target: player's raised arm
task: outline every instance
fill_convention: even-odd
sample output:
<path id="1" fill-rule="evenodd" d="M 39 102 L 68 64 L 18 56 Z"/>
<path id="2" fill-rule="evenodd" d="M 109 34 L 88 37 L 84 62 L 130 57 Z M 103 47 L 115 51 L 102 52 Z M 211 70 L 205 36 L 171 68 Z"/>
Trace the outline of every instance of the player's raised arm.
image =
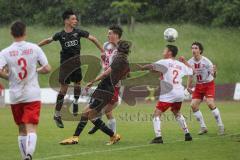
<path id="1" fill-rule="evenodd" d="M 192 67 L 185 58 L 184 56 L 180 56 L 179 59 L 179 61 L 183 63 L 188 67 L 194 69 Z"/>
<path id="2" fill-rule="evenodd" d="M 101 52 L 101 56 L 102 55 L 104 54 L 104 50 L 101 44 L 100 43 L 97 39 L 97 38 L 91 35 L 89 35 L 87 39 L 88 39 L 94 43 Z"/>
<path id="3" fill-rule="evenodd" d="M 40 47 L 48 44 L 52 42 L 53 40 L 53 38 L 51 37 L 48 38 L 43 40 L 38 43 L 38 44 Z"/>

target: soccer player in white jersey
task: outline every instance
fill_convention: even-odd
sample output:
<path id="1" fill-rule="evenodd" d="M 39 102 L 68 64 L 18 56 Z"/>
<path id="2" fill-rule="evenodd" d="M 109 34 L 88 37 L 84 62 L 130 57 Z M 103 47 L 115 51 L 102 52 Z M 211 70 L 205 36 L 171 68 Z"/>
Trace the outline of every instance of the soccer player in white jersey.
<path id="1" fill-rule="evenodd" d="M 191 47 L 193 57 L 188 61 L 194 70 L 194 77 L 196 77 L 196 84 L 195 89 L 196 90 L 192 91 L 191 87 L 193 79 L 193 76 L 189 76 L 187 87 L 189 92 L 192 93 L 192 99 L 191 106 L 195 116 L 197 120 L 200 124 L 201 130 L 200 128 L 199 135 L 200 135 L 204 134 L 208 132 L 207 127 L 204 121 L 203 115 L 199 109 L 199 107 L 204 97 L 206 98 L 206 102 L 216 120 L 217 124 L 219 127 L 219 135 L 223 135 L 224 133 L 224 126 L 221 118 L 219 109 L 216 106 L 214 102 L 215 90 L 214 78 L 216 77 L 216 70 L 214 66 L 210 60 L 202 55 L 204 49 L 202 44 L 198 42 L 194 42 Z"/>
<path id="2" fill-rule="evenodd" d="M 155 138 L 150 142 L 153 143 L 163 143 L 161 131 L 161 121 L 160 119 L 163 113 L 169 108 L 170 108 L 174 115 L 180 126 L 183 130 L 185 135 L 185 141 L 191 141 L 192 139 L 191 135 L 190 134 L 184 117 L 181 113 L 180 111 L 183 99 L 184 99 L 184 88 L 182 85 L 182 78 L 186 75 L 192 75 L 193 73 L 192 69 L 189 64 L 185 61 L 181 62 L 175 59 L 176 55 L 177 55 L 178 49 L 176 46 L 171 45 L 167 45 L 165 49 L 164 50 L 163 55 L 164 59 L 162 59 L 152 64 L 148 64 L 144 66 L 138 66 L 143 70 L 148 70 L 157 71 L 161 73 L 161 79 L 160 84 L 161 88 L 160 93 L 159 100 L 154 111 L 153 124 L 155 134 Z M 168 89 L 170 85 L 170 89 L 166 92 L 166 86 Z"/>
<path id="3" fill-rule="evenodd" d="M 11 26 L 11 33 L 15 41 L 8 47 L 2 50 L 0 54 L 0 77 L 5 79 L 9 81 L 9 87 L 11 107 L 12 113 L 15 121 L 19 128 L 19 132 L 18 141 L 19 147 L 23 160 L 31 160 L 36 147 L 37 137 L 36 130 L 38 125 L 41 105 L 40 99 L 40 88 L 38 82 L 38 73 L 45 74 L 50 72 L 51 68 L 45 55 L 41 48 L 35 44 L 25 41 L 26 35 L 26 25 L 20 21 L 15 21 Z M 8 69 L 8 73 L 4 70 L 6 66 Z M 36 67 L 40 64 L 39 68 Z"/>
<path id="4" fill-rule="evenodd" d="M 121 38 L 122 34 L 123 31 L 121 27 L 117 25 L 112 25 L 109 27 L 108 34 L 108 41 L 104 43 L 103 47 L 105 52 L 105 55 L 103 59 L 102 57 L 102 66 L 104 71 L 107 70 L 112 62 L 114 55 L 116 55 L 117 51 L 117 45 Z M 116 120 L 113 116 L 112 111 L 117 104 L 118 100 L 120 87 L 120 83 L 119 83 L 115 86 L 114 95 L 110 103 L 107 105 L 106 110 L 106 116 L 108 120 L 108 125 L 111 130 L 113 130 L 114 133 L 116 133 Z M 90 134 L 94 134 L 99 128 L 98 129 L 95 125 L 88 133 Z"/>

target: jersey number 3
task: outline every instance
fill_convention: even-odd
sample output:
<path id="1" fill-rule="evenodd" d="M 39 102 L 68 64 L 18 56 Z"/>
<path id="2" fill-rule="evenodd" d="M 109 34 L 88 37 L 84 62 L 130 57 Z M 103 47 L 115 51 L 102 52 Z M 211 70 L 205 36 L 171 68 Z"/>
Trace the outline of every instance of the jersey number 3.
<path id="1" fill-rule="evenodd" d="M 19 78 L 22 80 L 26 78 L 28 73 L 27 70 L 27 63 L 26 59 L 22 58 L 18 59 L 18 65 L 21 66 L 21 72 L 18 73 Z"/>

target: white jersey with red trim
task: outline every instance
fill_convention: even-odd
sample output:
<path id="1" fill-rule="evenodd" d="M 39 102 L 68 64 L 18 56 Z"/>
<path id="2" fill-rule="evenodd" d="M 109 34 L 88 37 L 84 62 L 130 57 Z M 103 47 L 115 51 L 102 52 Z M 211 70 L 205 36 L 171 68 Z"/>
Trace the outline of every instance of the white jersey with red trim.
<path id="1" fill-rule="evenodd" d="M 0 53 L 0 69 L 2 69 L 6 66 L 8 68 L 9 76 L 9 82 L 10 102 L 11 104 L 15 104 L 27 102 L 39 101 L 41 100 L 39 83 L 38 82 L 38 75 L 36 71 L 38 62 L 41 66 L 44 66 L 48 64 L 48 61 L 44 53 L 40 47 L 35 44 L 24 41 L 20 41 L 22 42 L 15 42 Z"/>
<path id="2" fill-rule="evenodd" d="M 112 44 L 114 43 L 109 42 L 105 42 L 103 46 L 105 54 L 105 59 L 106 60 L 102 61 L 102 66 L 105 71 L 110 65 L 112 61 L 112 57 L 113 57 L 115 53 L 116 55 L 117 50 L 116 45 Z"/>
<path id="3" fill-rule="evenodd" d="M 103 46 L 105 53 L 105 59 L 106 60 L 102 61 L 102 66 L 105 72 L 106 69 L 107 71 L 107 69 L 111 64 L 112 63 L 114 58 L 117 53 L 117 49 L 116 45 L 110 42 L 105 42 Z M 119 81 L 116 85 L 116 87 L 120 87 L 121 85 L 121 81 Z"/>
<path id="4" fill-rule="evenodd" d="M 193 56 L 188 62 L 194 69 L 194 75 L 196 78 L 196 83 L 207 83 L 213 81 L 214 79 L 213 74 L 212 76 L 213 70 L 213 65 L 211 61 L 207 58 L 203 56 L 202 56 L 200 60 L 198 61 L 197 62 Z"/>
<path id="5" fill-rule="evenodd" d="M 159 101 L 172 103 L 175 102 L 182 102 L 184 98 L 184 88 L 182 84 L 182 78 L 186 75 L 192 75 L 193 73 L 192 69 L 181 62 L 177 60 L 171 59 L 163 59 L 153 63 L 153 69 L 162 73 L 161 75 L 160 88 L 161 86 L 160 92 Z"/>

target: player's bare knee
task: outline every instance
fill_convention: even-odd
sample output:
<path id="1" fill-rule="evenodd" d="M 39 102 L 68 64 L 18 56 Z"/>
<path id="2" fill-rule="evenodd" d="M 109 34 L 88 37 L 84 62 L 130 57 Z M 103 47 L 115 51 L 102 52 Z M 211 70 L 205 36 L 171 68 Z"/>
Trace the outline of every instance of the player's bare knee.
<path id="1" fill-rule="evenodd" d="M 216 108 L 214 101 L 215 100 L 210 99 L 209 101 L 207 98 L 206 102 L 210 110 L 211 109 L 212 110 Z"/>
<path id="2" fill-rule="evenodd" d="M 27 130 L 24 124 L 20 124 L 19 127 L 19 135 L 24 136 L 28 135 L 27 134 Z"/>
<path id="3" fill-rule="evenodd" d="M 176 119 L 181 116 L 181 113 L 178 111 L 172 111 L 173 115 L 174 113 L 175 119 Z"/>
<path id="4" fill-rule="evenodd" d="M 113 117 L 112 112 L 110 112 L 106 113 L 107 120 L 108 119 L 113 119 Z"/>
<path id="5" fill-rule="evenodd" d="M 198 105 L 195 103 L 191 103 L 191 107 L 193 112 L 197 112 L 199 109 L 199 105 Z"/>
<path id="6" fill-rule="evenodd" d="M 160 110 L 156 109 L 155 110 L 153 116 L 156 117 L 161 117 L 162 112 Z"/>

